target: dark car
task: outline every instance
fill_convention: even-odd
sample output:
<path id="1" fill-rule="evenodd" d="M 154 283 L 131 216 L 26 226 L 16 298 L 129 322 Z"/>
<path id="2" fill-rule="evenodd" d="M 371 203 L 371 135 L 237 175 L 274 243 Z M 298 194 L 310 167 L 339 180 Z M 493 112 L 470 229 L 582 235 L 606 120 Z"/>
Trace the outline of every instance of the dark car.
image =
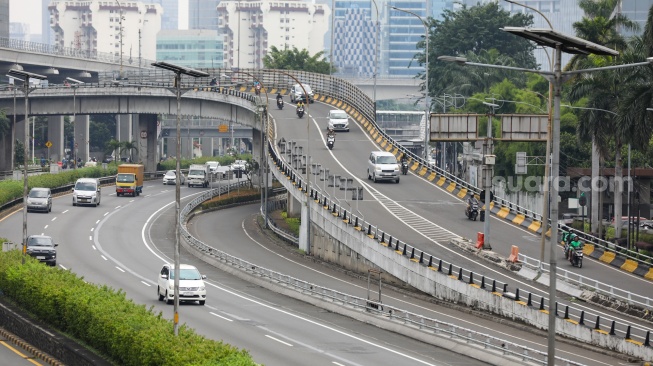
<path id="1" fill-rule="evenodd" d="M 51 212 L 52 204 L 52 199 L 51 192 L 50 188 L 38 188 L 36 187 L 31 189 L 28 195 L 27 200 L 27 212 L 36 211 Z"/>
<path id="2" fill-rule="evenodd" d="M 51 266 L 56 266 L 56 247 L 58 246 L 51 237 L 42 235 L 32 235 L 27 238 L 27 242 L 26 253 L 42 262 L 46 263 Z"/>

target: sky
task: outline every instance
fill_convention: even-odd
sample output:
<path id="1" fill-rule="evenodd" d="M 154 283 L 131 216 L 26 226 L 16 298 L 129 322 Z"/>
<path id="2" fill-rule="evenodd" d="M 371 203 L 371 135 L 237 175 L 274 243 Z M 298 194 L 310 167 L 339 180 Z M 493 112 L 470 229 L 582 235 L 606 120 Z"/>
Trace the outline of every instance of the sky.
<path id="1" fill-rule="evenodd" d="M 42 0 L 10 0 L 10 22 L 30 23 L 30 32 L 34 34 L 41 34 L 41 8 Z M 188 0 L 179 0 L 179 29 L 187 29 L 188 19 L 187 11 L 188 9 Z"/>

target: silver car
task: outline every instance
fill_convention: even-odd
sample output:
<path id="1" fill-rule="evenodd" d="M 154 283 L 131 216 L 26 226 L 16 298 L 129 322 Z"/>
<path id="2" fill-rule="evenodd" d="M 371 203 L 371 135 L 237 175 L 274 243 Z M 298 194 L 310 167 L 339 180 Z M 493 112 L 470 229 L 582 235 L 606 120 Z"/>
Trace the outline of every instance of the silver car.
<path id="1" fill-rule="evenodd" d="M 163 184 L 166 185 L 170 185 L 168 184 L 174 185 L 176 181 L 176 171 L 174 170 L 168 170 L 165 174 L 163 178 Z M 182 174 L 180 174 L 180 179 L 181 185 L 185 185 L 185 176 Z"/>
<path id="2" fill-rule="evenodd" d="M 51 212 L 52 205 L 52 201 L 51 190 L 48 188 L 32 188 L 29 193 L 27 199 L 27 211 L 36 211 Z"/>

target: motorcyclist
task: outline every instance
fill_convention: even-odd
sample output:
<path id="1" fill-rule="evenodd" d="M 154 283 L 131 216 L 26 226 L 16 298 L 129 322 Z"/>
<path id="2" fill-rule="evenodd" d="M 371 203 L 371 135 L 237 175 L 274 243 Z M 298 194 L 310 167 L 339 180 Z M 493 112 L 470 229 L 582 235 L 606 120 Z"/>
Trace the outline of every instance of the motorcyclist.
<path id="1" fill-rule="evenodd" d="M 470 210 L 473 205 L 478 205 L 478 200 L 473 196 L 475 195 L 471 195 L 467 198 L 467 202 L 466 213 L 469 214 Z"/>
<path id="2" fill-rule="evenodd" d="M 335 139 L 335 130 L 334 132 L 333 128 L 329 127 L 327 133 L 327 140 L 330 136 L 331 137 Z"/>
<path id="3" fill-rule="evenodd" d="M 276 98 L 277 103 L 278 103 L 283 100 L 283 98 L 281 94 L 279 93 L 281 92 L 278 92 Z"/>
<path id="4" fill-rule="evenodd" d="M 571 244 L 577 241 L 577 235 L 574 233 L 567 233 L 566 237 L 563 235 L 564 244 L 564 248 L 565 258 L 569 258 L 570 254 L 573 249 L 571 248 Z"/>
<path id="5" fill-rule="evenodd" d="M 572 262 L 573 264 L 574 257 L 574 253 L 578 250 L 582 249 L 582 245 L 583 246 L 581 242 L 577 236 L 575 236 L 570 243 L 569 248 L 569 258 Z"/>
<path id="6" fill-rule="evenodd" d="M 298 101 L 296 107 L 296 109 L 298 112 L 301 107 L 303 110 L 304 106 L 304 103 L 302 101 Z"/>
<path id="7" fill-rule="evenodd" d="M 401 158 L 400 156 L 400 161 L 402 165 L 406 162 L 407 162 L 408 158 L 407 159 L 406 153 L 402 153 Z"/>

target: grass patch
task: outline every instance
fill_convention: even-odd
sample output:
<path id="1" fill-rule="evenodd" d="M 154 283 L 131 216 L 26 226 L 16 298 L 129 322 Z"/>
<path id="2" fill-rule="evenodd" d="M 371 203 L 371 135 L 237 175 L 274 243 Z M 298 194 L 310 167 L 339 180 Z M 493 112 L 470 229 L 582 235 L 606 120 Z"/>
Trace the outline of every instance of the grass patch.
<path id="1" fill-rule="evenodd" d="M 299 218 L 289 218 L 287 212 L 288 211 L 283 211 L 281 214 L 284 220 L 287 224 L 289 229 L 297 236 L 299 236 L 299 229 L 301 221 Z"/>

